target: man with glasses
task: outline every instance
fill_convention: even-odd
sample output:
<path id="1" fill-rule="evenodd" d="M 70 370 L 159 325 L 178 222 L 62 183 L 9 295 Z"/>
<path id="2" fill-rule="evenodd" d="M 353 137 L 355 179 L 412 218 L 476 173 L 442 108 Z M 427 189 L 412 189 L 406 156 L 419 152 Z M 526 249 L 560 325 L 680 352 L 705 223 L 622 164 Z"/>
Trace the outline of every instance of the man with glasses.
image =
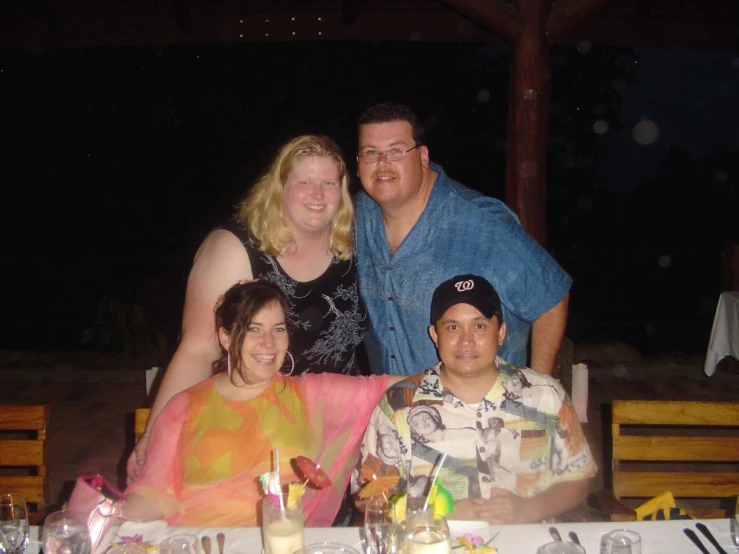
<path id="1" fill-rule="evenodd" d="M 372 373 L 413 374 L 436 363 L 438 359 L 424 324 L 435 288 L 454 275 L 472 273 L 485 277 L 500 294 L 508 333 L 499 353 L 502 358 L 512 364 L 551 374 L 564 332 L 571 278 L 521 226 L 515 214 L 501 202 L 474 191 L 449 178 L 440 166 L 431 162 L 428 147 L 423 144 L 423 127 L 415 114 L 405 105 L 388 102 L 369 108 L 359 119 L 358 173 L 364 190 L 357 197 L 356 206 L 360 291 L 368 309 L 371 327 L 365 339 Z M 531 357 L 528 365 L 526 353 L 531 328 Z"/>

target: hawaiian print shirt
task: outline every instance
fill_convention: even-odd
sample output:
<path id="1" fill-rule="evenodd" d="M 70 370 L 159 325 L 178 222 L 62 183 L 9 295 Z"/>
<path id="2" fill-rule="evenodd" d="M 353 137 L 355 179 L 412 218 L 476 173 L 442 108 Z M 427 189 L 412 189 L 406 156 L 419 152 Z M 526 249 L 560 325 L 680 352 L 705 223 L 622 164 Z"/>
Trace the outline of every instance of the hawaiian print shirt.
<path id="1" fill-rule="evenodd" d="M 560 384 L 550 376 L 509 364 L 498 357 L 499 378 L 478 405 L 465 403 L 442 385 L 440 363 L 421 374 L 399 383 L 387 391 L 373 413 L 362 443 L 360 459 L 352 475 L 352 491 L 356 493 L 370 475 L 383 476 L 398 475 L 398 483 L 393 490 L 416 496 L 426 495 L 430 475 L 442 454 L 448 453 L 439 476 L 441 483 L 457 499 L 472 497 L 488 498 L 492 488 L 503 488 L 523 497 L 535 496 L 559 482 L 591 478 L 596 472 L 596 467 L 573 407 Z"/>

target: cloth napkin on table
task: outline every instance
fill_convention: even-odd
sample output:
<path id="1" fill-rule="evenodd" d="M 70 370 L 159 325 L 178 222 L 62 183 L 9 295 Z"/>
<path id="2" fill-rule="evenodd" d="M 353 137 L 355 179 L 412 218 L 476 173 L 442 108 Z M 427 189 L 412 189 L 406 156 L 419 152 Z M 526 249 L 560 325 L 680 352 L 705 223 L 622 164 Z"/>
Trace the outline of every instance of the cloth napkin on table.
<path id="1" fill-rule="evenodd" d="M 636 520 L 669 520 L 692 519 L 685 511 L 677 507 L 673 494 L 668 490 L 635 508 L 636 516 Z"/>

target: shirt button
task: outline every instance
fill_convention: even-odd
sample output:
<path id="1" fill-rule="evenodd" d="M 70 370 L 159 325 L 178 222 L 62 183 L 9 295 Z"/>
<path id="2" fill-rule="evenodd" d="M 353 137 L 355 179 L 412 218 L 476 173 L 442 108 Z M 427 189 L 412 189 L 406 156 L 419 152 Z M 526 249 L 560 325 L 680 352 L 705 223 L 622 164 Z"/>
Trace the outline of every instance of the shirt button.
<path id="1" fill-rule="evenodd" d="M 477 412 L 477 417 L 482 417 L 482 413 L 481 412 Z"/>
<path id="2" fill-rule="evenodd" d="M 482 476 L 481 481 L 482 479 L 482 482 L 486 483 L 490 481 L 490 478 L 487 476 Z"/>
<path id="3" fill-rule="evenodd" d="M 389 329 L 390 331 L 394 331 L 395 330 L 394 326 L 390 326 Z"/>
<path id="4" fill-rule="evenodd" d="M 387 301 L 392 301 L 393 299 L 392 295 L 391 297 L 390 295 L 387 299 L 389 300 Z"/>
<path id="5" fill-rule="evenodd" d="M 485 447 L 480 447 L 479 450 L 482 453 L 486 452 L 485 451 Z"/>
<path id="6" fill-rule="evenodd" d="M 387 270 L 390 271 L 392 270 L 392 266 L 388 266 Z"/>

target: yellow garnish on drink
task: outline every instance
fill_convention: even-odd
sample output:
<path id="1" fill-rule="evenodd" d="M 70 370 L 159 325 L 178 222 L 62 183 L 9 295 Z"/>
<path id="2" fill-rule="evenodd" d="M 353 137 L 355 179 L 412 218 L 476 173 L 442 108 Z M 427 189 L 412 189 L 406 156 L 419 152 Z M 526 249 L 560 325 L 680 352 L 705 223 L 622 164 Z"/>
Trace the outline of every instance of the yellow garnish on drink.
<path id="1" fill-rule="evenodd" d="M 407 505 L 407 493 L 400 493 L 393 496 L 391 500 L 393 506 L 392 513 L 392 517 L 395 522 L 401 522 L 405 521 Z"/>
<path id="2" fill-rule="evenodd" d="M 434 509 L 434 515 L 438 517 L 445 517 L 451 513 L 454 509 L 454 500 L 450 492 L 441 485 L 439 483 L 436 479 L 429 495 L 429 504 L 432 504 Z"/>
<path id="3" fill-rule="evenodd" d="M 297 500 L 303 496 L 305 490 L 301 483 L 289 483 L 288 487 L 288 491 L 287 508 L 289 509 L 293 508 L 296 504 Z"/>

